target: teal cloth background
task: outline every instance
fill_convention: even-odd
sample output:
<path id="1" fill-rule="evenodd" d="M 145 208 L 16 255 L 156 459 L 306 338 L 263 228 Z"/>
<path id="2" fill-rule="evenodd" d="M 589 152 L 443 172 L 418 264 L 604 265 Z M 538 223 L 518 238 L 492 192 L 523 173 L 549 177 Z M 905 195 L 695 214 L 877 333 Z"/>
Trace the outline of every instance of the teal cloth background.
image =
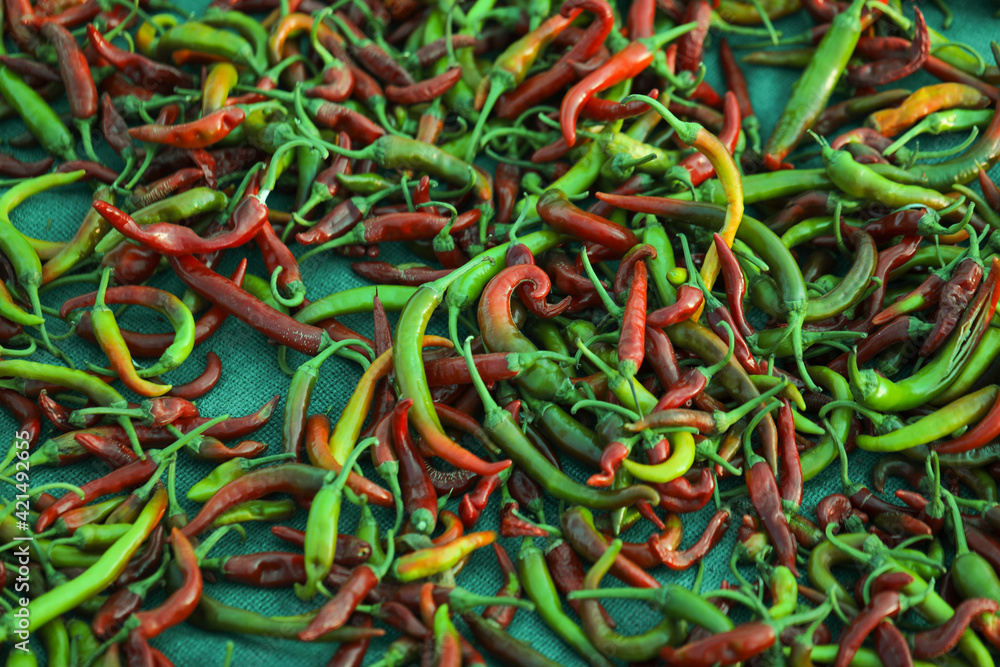
<path id="1" fill-rule="evenodd" d="M 202 372 L 206 352 L 213 349 L 222 358 L 223 376 L 215 389 L 198 402 L 203 415 L 245 415 L 276 394 L 285 395 L 289 379 L 278 370 L 273 347 L 259 334 L 231 317 L 217 335 L 196 349 L 190 360 L 168 378 L 182 383 Z M 152 641 L 178 665 L 221 665 L 228 640 L 236 643 L 234 666 L 247 667 L 262 665 L 323 665 L 333 653 L 334 647 L 258 637 L 210 634 L 185 623 Z M 81 186 L 54 191 L 32 199 L 13 212 L 12 221 L 29 235 L 49 239 L 68 239 L 89 206 L 89 189 Z M 797 71 L 745 67 L 765 139 L 783 107 Z M 1000 4 L 981 0 L 951 0 L 957 18 L 948 36 L 971 44 L 980 54 L 990 54 L 989 39 L 996 37 L 999 23 L 992 16 Z M 299 613 L 322 601 L 304 605 L 290 590 L 259 590 L 221 583 L 207 586 L 205 591 L 227 603 L 274 615 Z M 311 412 L 327 410 L 337 417 L 361 374 L 357 366 L 336 357 L 326 363 L 313 398 Z M 310 299 L 365 284 L 348 269 L 348 260 L 328 253 L 305 264 L 303 271 Z M 586 664 L 531 614 L 519 612 L 510 631 L 562 665 L 573 666 Z M 460 584 L 482 594 L 496 592 L 501 582 L 491 549 L 485 549 L 475 554 L 458 578 Z M 235 536 L 226 537 L 213 554 L 285 549 L 264 524 L 246 524 L 248 539 L 241 545 Z M 100 464 L 90 462 L 63 469 L 37 469 L 30 471 L 33 486 L 56 480 L 81 483 L 105 472 Z M 625 633 L 637 632 L 654 623 L 658 615 L 642 604 L 625 605 L 611 601 L 607 605 Z M 726 565 L 735 539 L 736 528 L 731 528 L 725 540 L 706 558 L 705 590 L 714 589 L 728 573 Z M 178 462 L 179 496 L 211 470 L 211 465 L 197 462 L 182 454 Z M 807 484 L 805 508 L 811 508 L 822 496 L 840 489 L 839 477 L 833 469 Z M 161 330 L 168 325 L 138 308 L 128 309 L 121 325 L 145 331 Z M 81 365 L 86 360 L 101 361 L 100 351 L 77 338 L 59 344 Z M 685 547 L 698 538 L 712 512 L 711 505 L 700 513 L 685 516 Z M 252 437 L 270 443 L 272 454 L 280 449 L 281 404 L 270 424 Z M 713 32 L 707 52 L 708 80 L 719 91 L 726 89 L 718 69 Z M 874 458 L 860 451 L 851 455 L 851 472 L 856 480 L 866 480 Z M 798 35 L 811 24 L 803 15 L 776 23 L 785 36 Z M 656 571 L 658 580 L 691 586 L 695 569 L 685 572 Z M 43 302 L 56 308 L 67 297 L 91 288 L 78 286 L 44 295 Z M 184 287 L 168 270 L 152 282 L 179 295 Z M 395 263 L 411 257 L 400 245 L 383 247 L 382 258 Z M 346 503 L 340 525 L 342 531 L 354 531 L 357 509 Z M 351 316 L 344 323 L 371 336 L 370 316 Z M 7 139 L 23 131 L 23 123 L 15 120 L 0 124 L 0 138 Z M 266 273 L 255 248 L 248 244 L 249 271 L 262 276 Z M 5 414 L 0 414 L 0 441 L 15 431 L 15 423 Z M 495 499 L 484 515 L 482 528 L 496 527 L 497 506 Z M 942 16 L 930 3 L 923 3 L 929 24 L 939 28 Z M 922 74 L 897 84 L 913 89 L 935 80 Z M 374 641 L 367 661 L 378 659 L 388 642 Z M 229 252 L 221 272 L 228 273 L 243 252 Z M 200 13 L 205 1 L 180 0 L 181 6 Z M 623 536 L 631 541 L 645 537 L 649 529 L 639 528 Z M 40 150 L 12 151 L 23 159 L 42 157 Z M 927 145 L 953 145 L 962 139 L 953 135 Z M 518 540 L 503 541 L 512 558 L 517 556 Z M 97 147 L 113 166 L 119 164 L 105 145 Z M 393 519 L 388 511 L 375 510 L 386 526 Z M 305 512 L 301 512 L 289 525 L 304 527 Z M 50 320 L 50 331 L 60 333 L 65 329 L 59 322 Z M 557 519 L 557 507 L 547 507 L 550 522 Z M 0 485 L 0 497 L 9 497 L 10 488 Z M 296 365 L 305 358 L 292 354 L 289 359 Z M 190 502 L 186 507 L 193 517 L 198 507 Z M 734 45 L 749 40 L 739 37 L 729 37 Z M 149 602 L 155 605 L 163 596 L 157 592 Z M 52 361 L 47 354 L 37 353 L 38 360 Z M 40 649 L 37 635 L 32 643 Z M 56 107 L 65 110 L 64 100 Z"/>

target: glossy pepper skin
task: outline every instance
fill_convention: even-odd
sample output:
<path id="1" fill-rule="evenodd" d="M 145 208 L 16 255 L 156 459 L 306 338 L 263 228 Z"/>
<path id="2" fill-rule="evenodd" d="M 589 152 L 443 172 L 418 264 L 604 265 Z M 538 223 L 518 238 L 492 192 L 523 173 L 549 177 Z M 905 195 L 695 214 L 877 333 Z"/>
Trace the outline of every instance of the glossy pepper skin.
<path id="1" fill-rule="evenodd" d="M 860 37 L 861 27 L 860 17 L 864 2 L 854 1 L 848 9 L 838 15 L 818 47 L 817 53 L 796 85 L 773 133 L 764 146 L 764 161 L 771 170 L 778 169 L 783 161 L 805 135 L 807 130 L 820 115 L 833 91 L 833 87 L 851 55 Z"/>

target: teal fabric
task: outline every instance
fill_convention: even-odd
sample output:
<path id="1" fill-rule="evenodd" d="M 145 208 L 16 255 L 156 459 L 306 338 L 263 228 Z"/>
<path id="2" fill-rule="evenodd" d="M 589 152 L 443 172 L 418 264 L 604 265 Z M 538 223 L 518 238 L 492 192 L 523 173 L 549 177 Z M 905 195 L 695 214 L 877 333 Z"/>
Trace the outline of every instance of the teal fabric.
<path id="1" fill-rule="evenodd" d="M 204 416 L 249 414 L 274 395 L 285 395 L 289 379 L 278 370 L 273 346 L 249 328 L 231 317 L 216 336 L 197 348 L 189 361 L 168 379 L 182 383 L 201 373 L 206 352 L 213 350 L 222 358 L 223 377 L 215 389 L 198 402 Z M 322 665 L 332 655 L 334 647 L 257 637 L 214 635 L 185 624 L 152 641 L 178 665 L 221 665 L 229 640 L 236 643 L 234 665 Z M 89 189 L 75 186 L 36 197 L 19 208 L 12 217 L 15 224 L 30 235 L 48 239 L 66 239 L 73 233 L 89 205 Z M 751 93 L 762 126 L 762 137 L 767 137 L 797 75 L 795 71 L 746 67 Z M 291 591 L 262 591 L 221 583 L 206 586 L 206 591 L 224 602 L 273 615 L 298 614 L 323 600 L 302 604 Z M 997 34 L 993 13 L 999 4 L 975 0 L 951 0 L 957 19 L 948 36 L 970 43 L 980 54 L 990 54 L 989 40 Z M 310 409 L 338 416 L 361 373 L 353 363 L 335 357 L 325 364 Z M 310 299 L 364 284 L 348 269 L 348 260 L 329 252 L 304 264 L 303 271 Z M 562 665 L 573 666 L 586 664 L 543 625 L 536 615 L 519 612 L 510 631 Z M 479 593 L 493 593 L 502 584 L 491 549 L 484 549 L 474 555 L 458 577 L 458 583 Z M 246 524 L 246 542 L 227 535 L 213 554 L 282 550 L 287 548 L 269 533 L 270 525 Z M 606 605 L 625 633 L 638 632 L 656 622 L 657 614 L 642 604 L 611 603 Z M 57 480 L 81 483 L 105 472 L 100 463 L 88 462 L 65 469 L 32 469 L 33 486 Z M 705 590 L 716 588 L 728 572 L 726 566 L 736 535 L 735 526 L 706 560 Z M 211 466 L 181 455 L 178 464 L 179 496 L 211 470 Z M 841 489 L 837 470 L 830 470 L 807 485 L 805 506 L 811 508 L 822 496 Z M 129 308 L 121 319 L 122 326 L 147 331 L 163 330 L 168 325 L 138 308 Z M 103 360 L 98 349 L 73 337 L 59 344 L 78 363 Z M 230 272 L 245 252 L 251 272 L 263 277 L 264 267 L 252 243 L 244 251 L 228 253 L 220 272 Z M 711 506 L 698 514 L 684 516 L 686 546 L 696 541 L 712 512 Z M 253 437 L 270 444 L 270 454 L 280 449 L 281 405 L 269 425 Z M 865 482 L 875 457 L 856 451 L 850 458 L 852 476 Z M 68 296 L 90 290 L 90 286 L 71 286 L 44 295 L 43 303 L 56 308 Z M 691 587 L 696 571 L 676 572 L 662 570 L 652 573 L 659 579 Z M 724 89 L 713 44 L 708 50 L 708 80 L 718 91 Z M 800 34 L 811 24 L 801 16 L 776 23 L 785 36 Z M 168 269 L 152 282 L 179 295 L 184 288 Z M 382 258 L 396 263 L 413 258 L 399 245 L 382 248 Z M 369 316 L 344 317 L 344 323 L 370 336 L 371 324 Z M 341 531 L 353 531 L 358 514 L 353 506 L 346 505 L 340 523 Z M 7 121 L 0 126 L 0 138 L 9 139 L 24 130 L 20 121 Z M 496 500 L 484 514 L 481 528 L 496 528 Z M 15 431 L 15 425 L 8 415 L 0 415 L 0 440 Z M 923 3 L 931 26 L 940 26 L 941 16 L 931 3 Z M 375 641 L 369 653 L 369 662 L 380 657 L 389 640 Z M 922 73 L 903 83 L 911 89 L 934 81 Z M 641 527 L 623 535 L 626 540 L 641 540 L 649 530 Z M 199 13 L 204 3 L 181 0 L 181 6 Z M 16 151 L 22 159 L 42 157 L 39 150 Z M 505 539 L 504 546 L 516 558 L 519 542 Z M 555 524 L 558 508 L 550 502 L 545 516 Z M 392 522 L 391 513 L 377 509 L 377 516 L 386 526 Z M 114 165 L 119 164 L 105 145 L 97 148 Z M 961 139 L 951 136 L 930 145 L 953 145 Z M 50 331 L 61 334 L 65 327 L 50 318 Z M 304 511 L 288 524 L 303 528 Z M 582 479 L 586 472 L 570 464 L 569 471 Z M 758 38 L 733 36 L 729 40 L 735 44 Z M 198 507 L 185 501 L 187 510 L 193 517 Z M 0 485 L 0 496 L 9 497 L 10 488 Z M 157 604 L 163 597 L 158 591 L 148 603 Z M 305 357 L 292 354 L 289 361 L 300 363 Z M 46 354 L 38 353 L 39 360 L 52 361 Z M 431 328 L 443 326 L 437 318 Z"/>

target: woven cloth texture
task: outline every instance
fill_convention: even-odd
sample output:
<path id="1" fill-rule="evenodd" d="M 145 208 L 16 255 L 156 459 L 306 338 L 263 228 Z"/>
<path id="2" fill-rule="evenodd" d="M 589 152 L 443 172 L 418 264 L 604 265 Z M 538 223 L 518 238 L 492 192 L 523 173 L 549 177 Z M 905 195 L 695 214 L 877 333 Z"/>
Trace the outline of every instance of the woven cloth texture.
<path id="1" fill-rule="evenodd" d="M 206 352 L 215 351 L 223 362 L 222 380 L 198 404 L 203 416 L 250 414 L 274 395 L 285 395 L 290 380 L 278 370 L 274 346 L 245 325 L 230 317 L 215 336 L 196 348 L 190 359 L 167 379 L 181 384 L 202 372 Z M 335 650 L 333 646 L 248 636 L 211 634 L 185 623 L 152 641 L 178 665 L 221 665 L 228 641 L 235 642 L 234 666 L 247 667 L 270 665 L 324 665 Z M 90 189 L 83 186 L 58 189 L 32 198 L 11 215 L 15 225 L 29 235 L 54 240 L 70 237 L 90 205 Z M 763 137 L 767 138 L 799 73 L 793 70 L 745 66 Z M 204 590 L 224 602 L 274 616 L 301 613 L 322 602 L 320 598 L 309 604 L 300 602 L 290 590 L 259 590 L 217 582 Z M 981 54 L 990 54 L 989 42 L 1000 23 L 992 17 L 999 4 L 982 0 L 950 0 L 956 19 L 947 36 L 972 45 Z M 325 363 L 312 400 L 310 412 L 327 411 L 336 419 L 361 375 L 354 363 L 335 357 Z M 302 266 L 309 298 L 315 300 L 330 293 L 367 284 L 351 272 L 346 258 L 328 252 Z M 510 628 L 511 633 L 566 667 L 587 664 L 544 625 L 537 616 L 521 611 Z M 458 578 L 459 584 L 479 593 L 493 594 L 502 584 L 491 548 L 476 552 Z M 213 555 L 287 549 L 270 531 L 270 524 L 247 523 L 245 543 L 229 535 L 214 549 Z M 641 631 L 656 622 L 659 615 L 644 604 L 609 601 L 606 605 L 626 635 Z M 32 486 L 58 480 L 79 484 L 106 472 L 99 462 L 87 462 L 63 469 L 32 469 Z M 713 590 L 728 573 L 727 563 L 737 534 L 733 525 L 723 542 L 707 556 L 703 590 Z M 213 468 L 209 465 L 180 454 L 178 462 L 178 493 L 192 517 L 199 507 L 183 498 L 185 491 Z M 842 488 L 835 466 L 807 484 L 804 503 L 808 516 L 818 499 Z M 244 254 L 249 260 L 248 271 L 262 277 L 266 272 L 254 244 L 228 253 L 219 272 L 227 276 Z M 121 326 L 143 331 L 163 331 L 167 323 L 134 306 L 121 317 Z M 79 364 L 104 361 L 99 349 L 75 337 L 58 343 Z M 684 547 L 696 541 L 714 509 L 711 504 L 701 512 L 684 516 Z M 281 403 L 268 426 L 251 437 L 270 444 L 270 454 L 280 451 Z M 716 54 L 717 35 L 713 33 L 707 46 L 707 80 L 719 91 L 725 90 Z M 854 480 L 866 481 L 876 457 L 858 450 L 850 455 L 850 471 Z M 56 308 L 68 297 L 94 288 L 80 285 L 57 289 L 43 296 L 43 303 Z M 799 35 L 812 24 L 802 14 L 775 23 L 784 36 Z M 653 573 L 660 581 L 692 586 L 696 571 L 672 572 L 663 569 Z M 381 258 L 394 263 L 415 260 L 399 243 L 383 246 Z M 181 295 L 184 287 L 168 269 L 154 278 L 152 284 Z M 341 531 L 353 532 L 358 515 L 357 509 L 346 502 L 340 521 Z M 344 323 L 371 337 L 370 315 L 344 317 Z M 0 124 L 0 138 L 6 140 L 24 131 L 22 122 L 14 120 Z M 480 529 L 497 528 L 497 500 L 493 501 L 481 520 Z M 936 81 L 920 73 L 896 85 L 913 89 Z M 921 143 L 932 148 L 955 145 L 964 137 L 953 135 Z M 930 26 L 940 28 L 941 15 L 930 2 L 922 3 Z M 17 430 L 9 415 L 0 413 L 0 440 Z M 648 521 L 622 536 L 635 542 L 649 535 Z M 368 653 L 368 663 L 380 658 L 389 640 L 376 640 Z M 207 3 L 179 0 L 178 5 L 199 15 Z M 120 165 L 107 146 L 97 145 L 98 152 L 115 168 Z M 40 150 L 13 150 L 20 159 L 42 158 Z M 519 540 L 502 540 L 512 558 L 517 555 Z M 304 529 L 306 512 L 300 511 L 288 524 Z M 558 507 L 551 502 L 545 514 L 550 522 L 557 522 Z M 375 508 L 385 527 L 392 524 L 392 513 Z M 587 473 L 568 461 L 568 472 L 583 480 Z M 733 35 L 728 38 L 735 45 L 761 39 Z M 440 316 L 432 321 L 430 332 L 444 333 Z M 60 333 L 66 328 L 50 318 L 50 331 Z M 294 366 L 306 358 L 291 352 L 288 360 Z M 0 485 L 0 496 L 9 498 L 10 488 Z M 37 352 L 35 359 L 53 361 L 46 353 Z M 157 604 L 163 597 L 159 592 L 147 604 Z M 609 577 L 606 586 L 621 585 Z M 55 106 L 65 112 L 65 99 Z M 376 479 L 367 461 L 365 471 Z M 32 642 L 41 651 L 38 636 Z"/>

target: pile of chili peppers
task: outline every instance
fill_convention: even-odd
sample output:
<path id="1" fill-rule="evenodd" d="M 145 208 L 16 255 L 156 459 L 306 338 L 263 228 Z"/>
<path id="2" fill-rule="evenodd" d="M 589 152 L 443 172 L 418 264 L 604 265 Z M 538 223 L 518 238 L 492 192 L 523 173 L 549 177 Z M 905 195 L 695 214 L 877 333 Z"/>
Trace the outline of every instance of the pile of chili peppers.
<path id="1" fill-rule="evenodd" d="M 1000 190 L 987 173 L 1000 157 L 1000 44 L 987 59 L 932 27 L 919 7 L 894 0 L 674 0 L 420 3 L 415 0 L 216 0 L 197 18 L 162 0 L 3 0 L 0 118 L 21 119 L 0 163 L 0 404 L 19 426 L 0 469 L 0 641 L 14 665 L 170 665 L 171 643 L 159 636 L 183 623 L 233 639 L 225 664 L 241 664 L 240 638 L 278 638 L 289 656 L 299 641 L 329 644 L 329 665 L 557 665 L 546 642 L 600 667 L 629 663 L 698 667 L 746 664 L 992 667 L 1000 642 Z M 232 317 L 238 334 L 272 342 L 275 357 L 258 360 L 287 374 L 273 399 L 248 415 L 202 413 L 229 360 L 209 351 L 194 380 L 200 349 Z M 71 239 L 51 240 L 13 210 L 37 194 L 90 186 L 93 198 Z M 766 138 L 731 40 L 751 51 L 743 62 L 804 70 Z M 297 596 L 311 611 L 279 616 L 221 601 L 217 582 Z M 325 295 L 309 288 L 320 272 L 345 268 L 371 284 Z M 704 591 L 705 557 L 731 543 L 729 570 L 706 575 L 722 584 Z M 870 486 L 850 476 L 854 448 L 878 454 Z M 272 550 L 240 553 L 233 539 L 249 530 L 272 532 Z M 815 24 L 802 35 L 779 35 L 771 22 L 802 10 Z M 725 89 L 706 82 L 705 49 L 718 46 Z M 806 483 L 839 470 L 843 490 L 821 498 Z M 509 629 L 518 614 L 551 633 L 544 644 Z M 126 326 L 139 309 L 162 315 L 171 330 Z M 917 136 L 964 133 L 944 150 L 921 150 Z M 330 412 L 313 393 L 344 386 L 343 410 Z M 493 596 L 478 592 L 484 566 L 503 580 Z M 421 262 L 393 264 L 378 255 L 400 256 L 399 241 Z M 86 340 L 92 358 L 67 353 L 69 338 Z M 12 151 L 43 150 L 45 159 L 23 163 Z M 671 580 L 697 567 L 693 588 Z M 920 72 L 939 82 L 906 89 Z"/>

